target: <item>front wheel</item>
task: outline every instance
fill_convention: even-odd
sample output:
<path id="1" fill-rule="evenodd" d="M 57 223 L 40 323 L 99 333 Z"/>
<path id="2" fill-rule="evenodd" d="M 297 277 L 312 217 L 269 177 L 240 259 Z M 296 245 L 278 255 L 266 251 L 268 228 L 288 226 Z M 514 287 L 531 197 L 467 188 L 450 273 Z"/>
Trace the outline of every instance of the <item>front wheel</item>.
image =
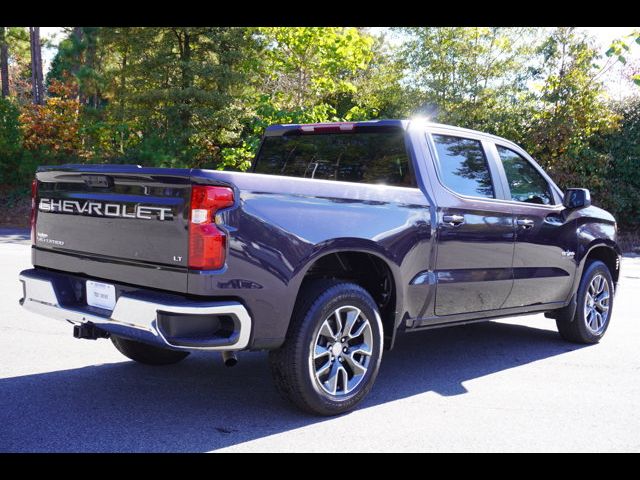
<path id="1" fill-rule="evenodd" d="M 559 333 L 565 340 L 577 343 L 591 344 L 599 342 L 604 335 L 609 325 L 613 306 L 614 286 L 610 271 L 602 261 L 592 261 L 586 265 L 578 290 L 576 299 L 577 305 L 574 316 L 560 315 L 556 320 Z"/>
<path id="2" fill-rule="evenodd" d="M 382 324 L 376 304 L 369 293 L 358 285 L 334 280 L 325 280 L 312 283 L 301 292 L 301 297 L 295 308 L 290 328 L 285 343 L 277 350 L 270 352 L 269 359 L 277 390 L 298 407 L 308 412 L 326 416 L 344 413 L 354 408 L 368 393 L 372 387 L 378 372 L 382 354 Z"/>

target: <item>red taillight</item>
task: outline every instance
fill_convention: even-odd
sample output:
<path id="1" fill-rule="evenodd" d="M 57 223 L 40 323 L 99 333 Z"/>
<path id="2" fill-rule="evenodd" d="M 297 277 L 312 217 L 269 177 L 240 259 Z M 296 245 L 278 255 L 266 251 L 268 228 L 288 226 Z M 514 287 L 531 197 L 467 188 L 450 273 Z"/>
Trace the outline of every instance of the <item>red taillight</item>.
<path id="1" fill-rule="evenodd" d="M 218 210 L 232 206 L 234 202 L 233 190 L 227 187 L 207 186 L 197 186 L 192 187 L 189 233 L 189 255 L 188 264 L 189 268 L 201 270 L 210 270 L 222 268 L 225 262 L 226 252 L 226 235 L 215 226 L 215 215 Z"/>
<path id="2" fill-rule="evenodd" d="M 34 246 L 35 242 L 36 235 L 35 230 L 37 215 L 37 206 L 36 201 L 37 203 L 38 184 L 37 179 L 32 180 L 31 197 L 31 210 L 30 217 L 31 237 L 31 241 Z"/>

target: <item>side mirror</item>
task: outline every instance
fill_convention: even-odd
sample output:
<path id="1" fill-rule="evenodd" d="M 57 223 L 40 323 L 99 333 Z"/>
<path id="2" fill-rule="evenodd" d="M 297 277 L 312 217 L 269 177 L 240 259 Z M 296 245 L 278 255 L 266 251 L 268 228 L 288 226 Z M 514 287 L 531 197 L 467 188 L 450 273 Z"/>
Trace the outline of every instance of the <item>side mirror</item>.
<path id="1" fill-rule="evenodd" d="M 590 206 L 591 202 L 590 193 L 588 189 L 576 188 L 567 189 L 564 195 L 563 204 L 567 209 L 571 209 L 584 208 Z"/>

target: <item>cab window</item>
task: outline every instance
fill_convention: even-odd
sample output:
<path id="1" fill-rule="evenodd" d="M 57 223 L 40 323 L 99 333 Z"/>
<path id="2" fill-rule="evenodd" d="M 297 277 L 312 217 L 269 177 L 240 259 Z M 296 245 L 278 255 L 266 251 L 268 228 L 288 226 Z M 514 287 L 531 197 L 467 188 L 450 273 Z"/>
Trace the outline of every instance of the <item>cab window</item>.
<path id="1" fill-rule="evenodd" d="M 552 194 L 548 183 L 536 168 L 526 159 L 512 150 L 502 146 L 496 145 L 501 160 L 503 164 L 510 190 L 512 200 L 521 202 L 545 205 L 551 205 L 554 203 Z"/>

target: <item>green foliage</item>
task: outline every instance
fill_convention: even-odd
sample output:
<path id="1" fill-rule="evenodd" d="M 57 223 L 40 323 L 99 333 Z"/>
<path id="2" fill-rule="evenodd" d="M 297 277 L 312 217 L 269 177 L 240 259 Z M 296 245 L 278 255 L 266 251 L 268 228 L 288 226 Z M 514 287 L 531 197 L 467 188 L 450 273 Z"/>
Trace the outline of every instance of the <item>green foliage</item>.
<path id="1" fill-rule="evenodd" d="M 31 99 L 31 88 L 30 41 L 28 29 L 24 27 L 5 27 L 5 41 L 8 49 L 9 59 L 9 65 L 10 95 L 14 101 L 20 104 L 29 102 Z"/>
<path id="2" fill-rule="evenodd" d="M 627 228 L 640 224 L 638 100 L 612 106 L 598 77 L 611 65 L 621 63 L 640 86 L 635 53 L 640 33 L 616 41 L 600 56 L 587 38 L 570 28 L 542 29 L 490 27 L 417 27 L 393 29 L 394 42 L 360 28 L 330 27 L 69 27 L 47 74 L 48 97 L 44 106 L 30 106 L 29 36 L 25 27 L 11 27 L 6 30 L 10 56 L 11 99 L 0 104 L 0 184 L 19 184 L 24 190 L 37 165 L 66 162 L 135 163 L 165 167 L 198 167 L 245 170 L 250 166 L 265 128 L 270 124 L 403 118 L 419 113 L 437 121 L 494 133 L 520 143 L 547 168 L 562 187 L 583 186 L 592 189 L 594 202 L 612 210 Z"/>
<path id="3" fill-rule="evenodd" d="M 19 108 L 9 99 L 4 99 L 0 98 L 0 184 L 10 183 L 14 183 L 16 179 L 16 171 L 20 163 L 22 156 L 22 137 L 19 119 Z"/>
<path id="4" fill-rule="evenodd" d="M 4 157 L 14 155 L 20 150 L 21 144 L 20 124 L 18 119 L 19 115 L 19 109 L 9 98 L 4 99 L 0 99 L 0 154 Z"/>
<path id="5" fill-rule="evenodd" d="M 247 169 L 259 144 L 259 138 L 267 125 L 279 123 L 307 123 L 376 118 L 386 103 L 382 100 L 383 82 L 395 82 L 389 69 L 390 61 L 381 53 L 382 43 L 357 28 L 320 27 L 261 27 L 251 31 L 251 37 L 258 52 L 243 63 L 248 77 L 253 80 L 244 102 L 254 107 L 243 120 L 243 138 L 239 146 L 223 148 L 220 168 Z"/>
<path id="6" fill-rule="evenodd" d="M 605 53 L 606 57 L 613 60 L 621 63 L 625 65 L 627 64 L 627 59 L 631 54 L 632 47 L 634 47 L 633 43 L 640 45 L 640 30 L 634 30 L 623 38 L 621 39 L 615 39 L 611 44 L 609 48 Z M 637 69 L 634 69 L 630 75 L 630 79 L 635 85 L 640 86 L 640 74 L 637 73 Z"/>
<path id="7" fill-rule="evenodd" d="M 51 62 L 50 70 L 47 73 L 45 81 L 47 88 L 50 86 L 52 80 L 62 81 L 65 72 L 71 72 L 73 69 L 73 65 L 79 62 L 73 58 L 75 47 L 71 34 L 69 36 L 61 41 L 58 46 L 58 50 Z"/>
<path id="8" fill-rule="evenodd" d="M 513 122 L 513 118 L 525 119 L 530 108 L 530 94 L 527 90 L 528 71 L 526 65 L 531 55 L 533 34 L 529 29 L 488 27 L 411 27 L 397 29 L 407 37 L 400 50 L 400 58 L 406 71 L 415 112 L 439 122 L 479 129 L 498 134 L 521 137 L 521 132 L 509 131 L 522 122 Z"/>
<path id="9" fill-rule="evenodd" d="M 238 143 L 241 125 L 238 119 L 243 108 L 237 100 L 241 96 L 246 80 L 240 68 L 250 41 L 247 32 L 241 28 L 185 27 L 158 27 L 140 28 L 130 27 L 102 28 L 76 27 L 61 44 L 48 77 L 49 81 L 69 73 L 76 83 L 80 102 L 84 107 L 81 132 L 92 155 L 103 158 L 140 157 L 142 161 L 161 166 L 214 166 L 222 159 L 220 150 L 230 144 Z"/>
<path id="10" fill-rule="evenodd" d="M 220 149 L 238 141 L 241 128 L 242 107 L 237 100 L 243 95 L 245 79 L 240 67 L 248 40 L 246 32 L 237 28 L 160 28 L 128 29 L 128 44 L 122 44 L 123 38 L 112 36 L 105 48 L 114 48 L 121 54 L 116 64 L 106 73 L 107 99 L 117 99 L 111 113 L 124 125 L 136 126 L 142 134 L 143 141 L 139 144 L 122 146 L 124 151 L 139 148 L 146 153 L 148 145 L 158 146 L 163 163 L 169 157 L 174 157 L 178 163 L 194 166 L 211 166 L 220 161 Z M 141 35 L 145 43 L 139 43 Z M 125 98 L 116 98 L 123 94 Z"/>
<path id="11" fill-rule="evenodd" d="M 624 39 L 617 39 L 612 42 L 609 48 L 604 54 L 608 57 L 613 57 L 625 65 L 627 62 L 627 57 L 632 47 L 628 44 L 632 41 L 640 45 L 640 30 L 636 30 L 627 35 L 626 35 Z"/>
<path id="12" fill-rule="evenodd" d="M 22 144 L 26 150 L 38 153 L 48 163 L 57 163 L 61 160 L 86 156 L 79 133 L 80 125 L 80 105 L 75 97 L 73 85 L 68 82 L 64 83 L 53 80 L 48 90 L 55 95 L 50 96 L 43 105 L 28 104 L 23 107 L 20 119 L 24 139 Z"/>
<path id="13" fill-rule="evenodd" d="M 610 156 L 596 144 L 598 138 L 616 128 L 617 116 L 604 101 L 603 86 L 595 77 L 597 72 L 595 64 L 598 55 L 584 36 L 578 34 L 571 28 L 556 28 L 539 48 L 543 63 L 538 75 L 542 82 L 536 109 L 530 130 L 525 143 L 531 153 L 538 158 L 561 187 L 582 186 L 593 190 L 595 199 L 606 190 L 606 176 Z"/>
<path id="14" fill-rule="evenodd" d="M 27 27 L 6 27 L 6 40 L 9 49 L 10 55 L 17 59 L 28 59 L 30 53 L 29 34 Z"/>
<path id="15" fill-rule="evenodd" d="M 621 119 L 619 128 L 602 137 L 602 150 L 610 155 L 610 167 L 606 175 L 606 206 L 617 213 L 617 219 L 620 225 L 628 229 L 637 229 L 640 224 L 640 97 L 636 97 L 615 105 L 615 110 Z"/>
<path id="16" fill-rule="evenodd" d="M 275 95 L 275 104 L 284 109 L 291 109 L 307 107 L 318 103 L 330 95 L 355 93 L 356 89 L 353 80 L 357 71 L 366 69 L 372 58 L 373 39 L 354 28 L 320 27 L 265 27 L 257 29 L 256 36 L 262 48 L 263 60 L 260 70 L 265 92 Z"/>

